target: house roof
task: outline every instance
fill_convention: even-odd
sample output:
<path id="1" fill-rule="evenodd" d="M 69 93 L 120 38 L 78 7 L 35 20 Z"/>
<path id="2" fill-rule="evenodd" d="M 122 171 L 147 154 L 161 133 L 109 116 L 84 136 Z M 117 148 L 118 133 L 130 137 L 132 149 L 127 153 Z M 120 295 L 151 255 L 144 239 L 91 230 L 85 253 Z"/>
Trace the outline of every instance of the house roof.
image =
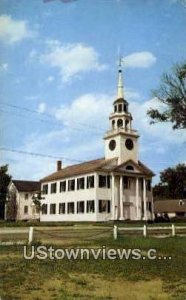
<path id="1" fill-rule="evenodd" d="M 15 186 L 19 192 L 30 192 L 39 191 L 41 186 L 41 183 L 37 181 L 30 181 L 16 180 L 12 180 L 12 182 Z"/>
<path id="2" fill-rule="evenodd" d="M 121 172 L 121 170 L 119 170 L 119 167 L 126 164 L 130 162 L 131 163 L 136 164 L 136 165 L 140 171 L 139 173 L 148 176 L 152 176 L 155 174 L 143 164 L 140 162 L 136 163 L 131 160 L 119 166 L 117 164 L 118 158 L 106 159 L 102 158 L 100 159 L 93 160 L 86 162 L 66 167 L 47 176 L 41 179 L 41 182 L 45 182 L 50 181 L 62 179 L 69 177 L 86 174 L 89 173 L 96 171 L 107 171 L 105 172 L 112 171 Z M 133 173 L 126 170 L 125 169 L 126 174 L 131 173 Z"/>
<path id="3" fill-rule="evenodd" d="M 154 202 L 154 212 L 157 213 L 171 213 L 182 212 L 186 212 L 186 199 L 184 200 L 177 199 L 175 200 L 158 200 Z M 182 201 L 183 205 L 180 205 L 180 201 Z"/>

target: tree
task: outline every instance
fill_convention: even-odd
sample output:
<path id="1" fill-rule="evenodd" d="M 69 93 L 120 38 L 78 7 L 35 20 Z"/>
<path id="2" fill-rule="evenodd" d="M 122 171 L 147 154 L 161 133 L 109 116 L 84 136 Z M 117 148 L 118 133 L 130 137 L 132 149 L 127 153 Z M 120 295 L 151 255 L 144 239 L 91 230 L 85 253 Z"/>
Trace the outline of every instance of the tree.
<path id="1" fill-rule="evenodd" d="M 186 198 L 185 192 L 186 188 L 186 164 L 179 164 L 176 167 L 172 168 L 168 168 L 161 172 L 160 175 L 160 183 L 154 186 L 153 192 L 154 194 L 154 198 L 159 200 L 164 199 L 181 199 Z"/>
<path id="2" fill-rule="evenodd" d="M 44 199 L 41 195 L 41 192 L 37 192 L 37 193 L 33 195 L 32 199 L 35 206 L 38 212 L 39 211 L 41 210 L 41 200 Z"/>
<path id="3" fill-rule="evenodd" d="M 0 219 L 4 219 L 5 204 L 7 195 L 7 188 L 10 182 L 11 178 L 11 177 L 8 173 L 7 175 L 8 169 L 8 165 L 4 165 L 0 167 Z"/>
<path id="4" fill-rule="evenodd" d="M 163 74 L 162 78 L 162 82 L 159 89 L 153 91 L 153 95 L 163 104 L 165 105 L 165 110 L 161 111 L 157 109 L 150 108 L 147 112 L 151 119 L 151 124 L 158 122 L 169 122 L 173 123 L 173 129 L 186 129 L 186 63 L 182 63 L 182 64 L 174 66 L 172 74 Z"/>
<path id="5" fill-rule="evenodd" d="M 6 220 L 11 221 L 16 221 L 17 213 L 17 208 L 18 210 L 17 206 L 16 193 L 14 192 L 12 192 L 8 194 L 8 198 L 6 202 Z"/>

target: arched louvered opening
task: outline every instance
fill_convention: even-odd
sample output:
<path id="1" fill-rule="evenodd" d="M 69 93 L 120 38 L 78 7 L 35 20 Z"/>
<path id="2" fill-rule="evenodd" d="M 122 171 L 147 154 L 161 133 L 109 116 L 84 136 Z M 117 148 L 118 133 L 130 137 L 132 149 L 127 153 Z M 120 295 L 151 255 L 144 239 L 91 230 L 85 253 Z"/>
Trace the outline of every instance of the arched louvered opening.
<path id="1" fill-rule="evenodd" d="M 112 120 L 112 127 L 114 130 L 115 126 L 115 120 Z"/>
<path id="2" fill-rule="evenodd" d="M 123 127 L 123 120 L 122 119 L 118 119 L 117 124 L 118 128 L 119 128 Z"/>
<path id="3" fill-rule="evenodd" d="M 132 165 L 127 165 L 126 168 L 126 170 L 129 170 L 134 171 L 134 169 Z"/>

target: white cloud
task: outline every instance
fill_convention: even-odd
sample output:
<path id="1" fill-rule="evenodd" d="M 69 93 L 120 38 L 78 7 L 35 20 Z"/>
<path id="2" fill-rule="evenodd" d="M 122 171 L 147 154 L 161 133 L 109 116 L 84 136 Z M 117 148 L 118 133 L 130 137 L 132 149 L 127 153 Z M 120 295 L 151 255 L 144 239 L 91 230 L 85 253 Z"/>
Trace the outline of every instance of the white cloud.
<path id="1" fill-rule="evenodd" d="M 27 137 L 19 148 L 24 151 L 51 155 L 63 158 L 63 165 L 76 163 L 76 161 L 69 161 L 64 158 L 70 158 L 70 159 L 84 161 L 104 156 L 104 144 L 103 137 L 105 133 L 110 127 L 108 118 L 113 109 L 112 104 L 114 99 L 113 95 L 101 94 L 86 94 L 77 98 L 71 103 L 52 109 L 40 103 L 39 107 L 41 110 L 45 109 L 58 120 L 59 128 L 33 134 Z M 170 124 L 166 124 L 162 123 L 150 126 L 148 116 L 145 114 L 150 107 L 161 108 L 161 103 L 154 98 L 139 104 L 136 100 L 129 101 L 129 110 L 132 114 L 134 122 L 133 128 L 137 129 L 141 137 L 139 150 L 141 155 L 146 158 L 148 165 L 156 161 L 158 168 L 161 164 L 161 169 L 170 164 L 170 156 L 176 156 L 171 151 L 176 146 L 182 148 L 184 139 L 186 141 L 186 134 L 182 131 L 173 131 Z M 12 174 L 18 178 L 29 179 L 39 179 L 56 170 L 56 159 L 50 159 L 25 155 L 26 164 L 23 155 L 11 154 L 10 158 L 11 162 L 10 166 Z M 167 156 L 167 160 L 162 162 L 161 158 Z M 181 157 L 177 156 L 176 159 L 181 161 Z"/>
<path id="2" fill-rule="evenodd" d="M 60 42 L 56 40 L 47 41 L 47 46 L 48 44 L 49 49 L 47 53 L 41 56 L 41 62 L 47 63 L 51 66 L 59 69 L 61 77 L 63 82 L 66 82 L 73 78 L 78 76 L 82 73 L 84 73 L 92 70 L 101 71 L 107 67 L 104 65 L 99 63 L 99 56 L 93 47 L 87 46 L 81 43 L 71 44 L 60 44 Z"/>
<path id="3" fill-rule="evenodd" d="M 99 130 L 100 125 L 100 131 L 104 129 L 104 124 L 105 126 L 108 119 L 108 116 L 112 109 L 112 105 L 113 99 L 111 96 L 104 94 L 85 94 L 75 99 L 71 104 L 63 106 L 54 110 L 54 114 L 57 120 L 61 120 L 68 126 L 72 126 L 78 124 L 85 124 L 84 130 L 87 130 L 90 126 Z"/>
<path id="4" fill-rule="evenodd" d="M 26 21 L 24 20 L 16 20 L 12 19 L 12 17 L 8 15 L 1 15 L 0 18 L 0 40 L 5 43 L 12 44 L 22 40 L 26 38 L 29 38 L 34 36 L 34 32 L 29 29 Z"/>
<path id="5" fill-rule="evenodd" d="M 38 113 L 42 114 L 43 113 L 46 111 L 46 103 L 43 102 L 39 104 L 38 109 L 37 108 Z"/>
<path id="6" fill-rule="evenodd" d="M 36 50 L 34 49 L 33 49 L 29 52 L 28 59 L 29 62 L 33 62 L 38 56 L 38 54 Z"/>
<path id="7" fill-rule="evenodd" d="M 53 82 L 54 81 L 54 77 L 52 76 L 48 76 L 46 80 L 48 81 L 46 82 Z"/>
<path id="8" fill-rule="evenodd" d="M 147 111 L 151 108 L 162 110 L 165 106 L 161 103 L 155 98 L 153 98 L 142 103 L 136 102 L 131 102 L 130 106 L 130 110 L 133 116 L 134 122 L 134 127 L 139 130 L 140 134 L 146 138 L 149 138 L 155 142 L 160 142 L 163 147 L 167 145 L 168 144 L 183 144 L 184 141 L 186 141 L 186 133 L 181 130 L 173 130 L 172 128 L 172 124 L 170 123 L 157 123 L 153 125 L 150 125 L 150 120 L 148 116 L 147 115 Z M 159 152 L 163 152 L 162 148 Z"/>
<path id="9" fill-rule="evenodd" d="M 8 64 L 6 63 L 2 63 L 0 66 L 0 70 L 7 71 L 8 69 Z"/>
<path id="10" fill-rule="evenodd" d="M 148 51 L 144 52 L 135 52 L 123 58 L 124 62 L 124 66 L 131 68 L 147 68 L 152 66 L 156 61 L 156 57 L 150 52 L 146 52 Z"/>

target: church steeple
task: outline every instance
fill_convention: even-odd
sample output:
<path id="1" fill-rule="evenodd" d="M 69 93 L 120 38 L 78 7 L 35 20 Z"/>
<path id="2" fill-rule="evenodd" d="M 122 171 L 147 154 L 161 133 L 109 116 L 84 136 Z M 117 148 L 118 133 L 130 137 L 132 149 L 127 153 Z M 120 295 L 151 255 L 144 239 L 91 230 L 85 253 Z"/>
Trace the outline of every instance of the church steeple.
<path id="1" fill-rule="evenodd" d="M 117 99 L 124 99 L 124 95 L 123 82 L 122 66 L 122 59 L 121 56 L 119 60 L 118 71 L 118 79 L 117 94 Z"/>
<path id="2" fill-rule="evenodd" d="M 119 164 L 128 160 L 131 159 L 136 162 L 138 161 L 137 139 L 139 138 L 138 132 L 132 129 L 132 116 L 128 108 L 128 103 L 124 95 L 123 79 L 122 68 L 122 58 L 120 57 L 118 68 L 118 72 L 117 93 L 116 98 L 113 104 L 114 109 L 112 113 L 111 113 L 109 117 L 110 125 L 110 130 L 107 131 L 104 137 L 105 143 L 105 159 L 109 158 L 118 157 L 118 162 Z"/>

